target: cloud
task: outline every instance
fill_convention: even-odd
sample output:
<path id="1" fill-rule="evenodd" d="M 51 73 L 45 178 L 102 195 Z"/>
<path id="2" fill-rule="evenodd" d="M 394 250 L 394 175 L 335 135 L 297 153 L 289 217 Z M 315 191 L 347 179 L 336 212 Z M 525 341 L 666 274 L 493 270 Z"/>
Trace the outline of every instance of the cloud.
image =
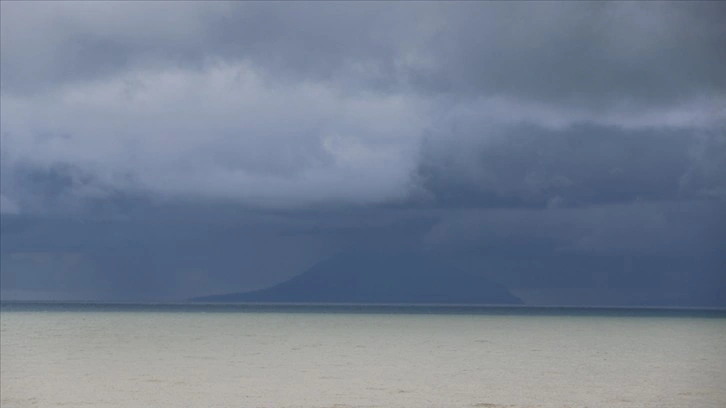
<path id="1" fill-rule="evenodd" d="M 336 251 L 361 246 L 426 249 L 449 257 L 475 274 L 490 270 L 495 279 L 523 288 L 597 287 L 600 278 L 642 288 L 665 279 L 674 291 L 691 279 L 706 287 L 719 281 L 725 214 L 726 170 L 726 52 L 726 8 L 722 2 L 622 3 L 463 3 L 77 2 L 0 2 L 0 201 L 4 287 L 27 293 L 78 293 L 99 298 L 170 299 L 264 286 L 293 275 Z M 621 268 L 626 257 L 642 270 L 634 281 Z"/>
<path id="2" fill-rule="evenodd" d="M 437 200 L 458 189 L 482 206 L 491 202 L 566 205 L 637 197 L 659 199 L 671 194 L 673 179 L 680 176 L 682 194 L 723 195 L 717 181 L 719 162 L 694 143 L 704 133 L 722 133 L 726 122 L 726 85 L 720 72 L 725 56 L 720 47 L 726 35 L 718 17 L 725 14 L 723 4 L 539 3 L 533 6 L 486 3 L 375 4 L 161 3 L 7 3 L 2 3 L 2 119 L 2 194 L 24 211 L 46 211 L 50 208 L 86 208 L 85 202 L 123 195 L 230 201 L 259 206 L 296 207 L 326 203 L 384 203 L 429 195 Z M 48 195 L 47 179 L 66 179 L 61 190 Z M 577 148 L 578 133 L 593 144 Z M 692 156 L 684 158 L 676 150 L 687 149 Z"/>
<path id="3" fill-rule="evenodd" d="M 17 214 L 19 211 L 19 206 L 12 200 L 8 198 L 3 195 L 0 195 L 0 213 L 5 214 Z"/>
<path id="4" fill-rule="evenodd" d="M 619 202 L 708 199 L 720 199 L 723 187 L 721 150 L 726 134 L 714 132 L 709 135 L 693 129 L 625 129 L 609 126 L 582 124 L 555 129 L 523 124 L 504 124 L 498 125 L 471 117 L 457 119 L 431 133 L 424 141 L 418 169 L 419 179 L 430 196 L 424 200 L 446 206 L 520 207 L 579 206 Z M 450 143 L 453 137 L 458 143 Z"/>
<path id="5" fill-rule="evenodd" d="M 726 8 L 721 2 L 675 3 L 541 3 L 537 5 L 476 3 L 359 4 L 199 2 L 176 3 L 3 3 L 3 90 L 20 91 L 108 76 L 142 67 L 205 68 L 205 64 L 221 60 L 250 63 L 280 81 L 330 80 L 349 84 L 379 85 L 389 89 L 413 87 L 420 91 L 481 96 L 502 96 L 569 106 L 587 105 L 602 110 L 613 105 L 636 107 L 677 104 L 711 95 L 723 98 L 726 83 L 720 69 L 726 61 L 721 45 L 726 35 L 722 23 Z"/>
<path id="6" fill-rule="evenodd" d="M 70 185 L 79 195 L 92 195 L 115 189 L 132 193 L 151 192 L 161 194 L 232 199 L 255 204 L 286 206 L 322 201 L 378 202 L 404 196 L 410 187 L 417 141 L 425 122 L 425 104 L 397 95 L 368 94 L 348 96 L 324 85 L 303 83 L 283 88 L 265 82 L 247 65 L 221 65 L 203 72 L 171 71 L 132 74 L 109 81 L 96 81 L 63 90 L 43 97 L 3 96 L 3 164 L 8 168 L 70 169 L 76 175 Z"/>
<path id="7" fill-rule="evenodd" d="M 140 210 L 130 219 L 56 217 L 25 215 L 3 216 L 1 225 L 0 274 L 3 290 L 72 292 L 84 294 L 84 299 L 178 300 L 201 294 L 211 294 L 231 290 L 248 290 L 273 284 L 300 272 L 324 256 L 329 256 L 338 246 L 331 237 L 312 233 L 292 235 L 281 231 L 297 224 L 295 220 L 272 216 L 260 216 L 253 213 L 213 206 L 202 209 L 186 206 L 180 209 L 168 206 Z"/>
<path id="8" fill-rule="evenodd" d="M 299 4 L 276 4 L 225 2 L 175 4 L 159 2 L 155 3 L 67 3 L 3 4 L 3 47 L 6 57 L 3 61 L 4 89 L 15 92 L 41 91 L 45 88 L 114 76 L 120 72 L 137 69 L 191 68 L 203 70 L 219 61 L 232 63 L 247 62 L 260 71 L 269 72 L 275 81 L 332 79 L 346 73 L 365 77 L 388 66 L 394 66 L 402 48 L 411 41 L 418 40 L 420 32 L 412 23 L 417 10 L 431 8 L 418 6 L 359 4 L 355 5 L 303 3 Z"/>
<path id="9" fill-rule="evenodd" d="M 525 248 L 533 246 L 538 250 L 569 253 L 608 254 L 648 254 L 656 257 L 666 254 L 670 256 L 702 254 L 719 254 L 723 249 L 726 213 L 719 203 L 704 201 L 681 202 L 677 201 L 642 202 L 593 206 L 578 208 L 541 208 L 463 209 L 443 213 L 439 221 L 423 237 L 423 243 L 430 249 L 446 253 L 461 253 L 486 250 L 490 248 Z"/>
<path id="10" fill-rule="evenodd" d="M 655 106 L 677 106 L 689 101 L 714 96 L 723 99 L 726 81 L 718 68 L 726 63 L 726 56 L 719 45 L 726 37 L 726 30 L 720 22 L 726 14 L 726 6 L 715 2 L 701 2 L 697 4 L 653 3 L 541 3 L 535 4 L 510 4 L 464 3 L 440 5 L 441 27 L 428 46 L 433 63 L 418 75 L 419 82 L 435 91 L 477 96 L 482 95 L 503 96 L 584 110 L 606 112 L 612 109 L 638 110 Z"/>

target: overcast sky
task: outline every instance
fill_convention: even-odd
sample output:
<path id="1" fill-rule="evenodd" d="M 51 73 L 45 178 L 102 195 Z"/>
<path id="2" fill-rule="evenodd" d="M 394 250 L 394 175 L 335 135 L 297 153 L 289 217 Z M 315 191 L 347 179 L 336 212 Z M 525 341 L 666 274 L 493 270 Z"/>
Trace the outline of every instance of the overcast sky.
<path id="1" fill-rule="evenodd" d="M 623 304 L 650 296 L 654 302 L 680 304 L 726 295 L 726 6 L 720 2 L 527 2 L 354 3 L 344 2 L 5 2 L 0 3 L 0 182 L 1 294 L 6 299 L 178 300 L 194 296 L 260 288 L 287 279 L 335 253 L 360 247 L 411 248 L 441 257 L 463 269 L 495 279 L 532 304 Z"/>

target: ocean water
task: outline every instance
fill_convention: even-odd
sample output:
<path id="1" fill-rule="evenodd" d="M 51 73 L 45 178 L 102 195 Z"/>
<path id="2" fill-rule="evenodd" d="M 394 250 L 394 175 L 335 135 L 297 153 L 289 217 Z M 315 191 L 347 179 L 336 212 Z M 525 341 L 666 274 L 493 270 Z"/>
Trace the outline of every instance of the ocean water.
<path id="1" fill-rule="evenodd" d="M 0 404 L 3 408 L 46 407 L 388 407 L 678 407 L 726 407 L 726 315 L 722 312 L 491 308 L 341 307 L 275 307 L 151 305 L 59 305 L 3 304 L 0 310 Z"/>

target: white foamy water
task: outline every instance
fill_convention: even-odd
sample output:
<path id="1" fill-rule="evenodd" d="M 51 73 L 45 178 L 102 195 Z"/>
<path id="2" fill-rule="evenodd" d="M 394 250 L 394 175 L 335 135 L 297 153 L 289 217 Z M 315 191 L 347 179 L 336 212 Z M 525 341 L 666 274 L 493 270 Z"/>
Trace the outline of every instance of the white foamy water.
<path id="1" fill-rule="evenodd" d="M 44 407 L 412 407 L 726 407 L 726 319 L 710 318 L 382 314 L 139 312 L 41 312 L 3 311 L 0 315 L 0 404 L 3 408 Z"/>

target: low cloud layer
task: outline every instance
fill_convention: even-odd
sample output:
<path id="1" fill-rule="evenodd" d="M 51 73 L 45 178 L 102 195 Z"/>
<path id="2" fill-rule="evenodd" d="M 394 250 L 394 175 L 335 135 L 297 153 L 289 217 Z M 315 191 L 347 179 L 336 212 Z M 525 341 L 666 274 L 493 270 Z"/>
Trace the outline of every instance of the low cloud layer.
<path id="1" fill-rule="evenodd" d="M 413 170 L 417 137 L 422 133 L 421 104 L 405 96 L 372 94 L 349 96 L 324 85 L 303 83 L 282 87 L 266 83 L 247 66 L 228 66 L 211 69 L 203 73 L 181 70 L 138 74 L 61 90 L 43 96 L 11 97 L 3 101 L 4 145 L 3 161 L 11 177 L 15 168 L 28 168 L 63 173 L 72 180 L 73 195 L 91 195 L 114 191 L 228 199 L 263 205 L 292 205 L 331 200 L 362 201 L 380 201 L 403 196 Z"/>
<path id="2" fill-rule="evenodd" d="M 436 153 L 419 152 L 424 140 L 442 150 L 462 149 L 479 156 L 465 166 L 487 160 L 489 142 L 508 155 L 517 143 L 529 143 L 533 153 L 552 144 L 552 129 L 569 132 L 572 139 L 600 138 L 607 147 L 603 155 L 626 155 L 633 145 L 651 146 L 656 133 L 679 131 L 681 142 L 664 135 L 663 149 L 696 149 L 702 133 L 724 128 L 726 85 L 718 67 L 726 65 L 720 46 L 726 34 L 717 17 L 725 12 L 721 4 L 556 4 L 518 5 L 465 3 L 459 4 L 361 5 L 217 3 L 7 3 L 3 4 L 2 89 L 3 192 L 8 210 L 40 207 L 17 180 L 28 171 L 59 172 L 72 179 L 71 195 L 78 198 L 119 192 L 227 199 L 258 205 L 292 206 L 327 201 L 366 203 L 402 199 L 426 187 L 417 170 L 441 166 Z M 477 185 L 484 190 L 517 189 L 510 184 L 538 183 L 520 179 Z M 570 160 L 572 154 L 600 155 L 596 146 L 585 152 L 565 145 L 554 160 Z M 579 123 L 609 128 L 578 130 Z"/>
<path id="3" fill-rule="evenodd" d="M 726 64 L 726 8 L 721 2 L 657 3 L 380 3 L 114 2 L 3 2 L 0 6 L 0 210 L 3 220 L 3 277 L 73 269 L 99 275 L 77 279 L 80 290 L 99 290 L 100 282 L 155 275 L 150 270 L 179 270 L 179 264 L 209 265 L 208 292 L 232 282 L 240 288 L 278 281 L 343 247 L 369 244 L 414 246 L 477 263 L 477 241 L 508 243 L 513 255 L 537 241 L 541 250 L 608 254 L 632 251 L 651 254 L 714 254 L 724 230 L 726 185 Z M 113 256 L 88 242 L 59 252 L 41 243 L 94 235 L 75 221 L 92 220 L 105 227 L 127 232 Z M 192 237 L 183 246 L 199 257 L 183 260 L 163 248 L 175 227 Z M 265 219 L 280 216 L 229 241 L 223 226 L 247 225 L 239 219 Z M 249 253 L 268 253 L 255 261 L 234 256 L 256 233 L 270 237 Z M 168 273 L 183 282 L 164 296 L 194 295 L 190 272 Z M 156 227 L 159 240 L 139 246 L 122 244 L 144 237 L 139 218 Z M 13 280 L 38 291 L 59 286 L 39 279 Z M 171 279 L 162 273 L 156 286 L 146 281 L 150 299 Z M 30 238 L 16 229 L 27 224 L 38 233 Z M 317 242 L 308 252 L 295 250 L 304 242 Z M 145 248 L 157 248 L 153 255 L 139 255 Z M 291 259 L 289 263 L 275 261 L 276 254 Z M 705 269 L 714 270 L 715 261 L 704 261 Z"/>

